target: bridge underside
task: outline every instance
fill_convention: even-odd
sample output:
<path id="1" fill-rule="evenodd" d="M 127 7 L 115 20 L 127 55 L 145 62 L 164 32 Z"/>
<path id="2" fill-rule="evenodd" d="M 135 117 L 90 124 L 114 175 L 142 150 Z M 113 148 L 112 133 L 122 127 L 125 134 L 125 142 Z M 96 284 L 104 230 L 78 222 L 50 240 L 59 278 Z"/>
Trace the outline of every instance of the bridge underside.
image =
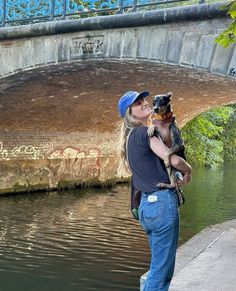
<path id="1" fill-rule="evenodd" d="M 1 134 L 0 145 L 0 170 L 2 174 L 0 178 L 0 193 L 45 189 L 81 185 L 97 184 L 117 181 L 116 168 L 115 142 L 117 137 L 115 132 L 116 124 L 120 119 L 117 112 L 117 102 L 120 96 L 127 90 L 150 90 L 152 96 L 159 93 L 173 91 L 173 108 L 178 121 L 181 126 L 201 112 L 214 107 L 236 102 L 235 80 L 200 71 L 148 62 L 85 61 L 71 64 L 63 64 L 22 72 L 10 77 L 0 80 L 0 130 Z"/>
<path id="2" fill-rule="evenodd" d="M 69 132 L 113 132 L 116 124 L 119 119 L 117 111 L 117 102 L 119 98 L 125 91 L 132 90 L 140 91 L 149 90 L 152 96 L 164 92 L 173 91 L 173 97 L 172 102 L 178 121 L 181 126 L 198 114 L 210 108 L 236 102 L 235 80 L 200 71 L 155 63 L 145 62 L 91 61 L 68 64 L 63 64 L 22 72 L 0 81 L 0 129 L 4 131 L 43 131 L 48 132 L 52 131 Z"/>

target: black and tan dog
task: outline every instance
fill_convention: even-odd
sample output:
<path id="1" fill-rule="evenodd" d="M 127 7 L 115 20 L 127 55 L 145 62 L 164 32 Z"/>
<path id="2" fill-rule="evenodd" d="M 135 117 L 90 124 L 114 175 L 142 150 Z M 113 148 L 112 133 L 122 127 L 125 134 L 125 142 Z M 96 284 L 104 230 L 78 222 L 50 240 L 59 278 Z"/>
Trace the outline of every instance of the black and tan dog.
<path id="1" fill-rule="evenodd" d="M 150 137 L 154 136 L 161 137 L 163 141 L 167 146 L 169 148 L 165 155 L 164 160 L 165 166 L 166 166 L 170 181 L 170 184 L 164 183 L 159 183 L 157 186 L 161 188 L 175 188 L 178 199 L 179 206 L 183 204 L 185 200 L 182 190 L 176 186 L 176 180 L 182 180 L 183 178 L 182 173 L 171 167 L 170 162 L 170 156 L 174 153 L 186 160 L 184 152 L 184 145 L 182 137 L 170 104 L 172 94 L 170 91 L 169 93 L 155 96 L 153 102 L 153 113 L 150 117 L 148 121 L 148 134 Z M 135 219 L 138 219 L 138 209 L 140 201 L 141 196 L 141 192 L 137 190 L 131 184 L 131 210 Z"/>
<path id="2" fill-rule="evenodd" d="M 168 188 L 173 188 L 175 185 L 176 176 L 178 176 L 177 179 L 181 179 L 181 173 L 177 171 L 170 166 L 170 156 L 174 153 L 183 158 L 186 159 L 184 152 L 184 145 L 179 128 L 174 115 L 170 103 L 172 94 L 170 91 L 169 93 L 155 96 L 153 100 L 153 113 L 150 118 L 149 123 L 148 134 L 150 137 L 156 135 L 161 137 L 163 141 L 167 146 L 169 148 L 165 155 L 164 160 L 165 165 L 170 179 L 170 184 L 161 183 L 157 186 Z"/>

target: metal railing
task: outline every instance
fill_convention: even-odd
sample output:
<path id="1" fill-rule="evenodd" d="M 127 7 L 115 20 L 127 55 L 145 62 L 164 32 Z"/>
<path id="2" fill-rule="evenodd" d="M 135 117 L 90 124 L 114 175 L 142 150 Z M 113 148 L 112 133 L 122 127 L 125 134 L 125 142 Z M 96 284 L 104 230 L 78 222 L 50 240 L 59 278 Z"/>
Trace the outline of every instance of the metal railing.
<path id="1" fill-rule="evenodd" d="M 159 1 L 151 0 L 0 0 L 0 26 L 19 25 L 44 21 L 66 19 L 74 18 L 75 19 L 100 15 L 109 15 L 130 12 L 134 12 L 138 10 L 151 10 L 159 8 L 166 8 L 172 6 L 177 2 L 180 3 L 177 6 L 183 5 L 184 3 L 197 4 L 201 4 L 205 3 L 205 0 L 163 0 Z"/>

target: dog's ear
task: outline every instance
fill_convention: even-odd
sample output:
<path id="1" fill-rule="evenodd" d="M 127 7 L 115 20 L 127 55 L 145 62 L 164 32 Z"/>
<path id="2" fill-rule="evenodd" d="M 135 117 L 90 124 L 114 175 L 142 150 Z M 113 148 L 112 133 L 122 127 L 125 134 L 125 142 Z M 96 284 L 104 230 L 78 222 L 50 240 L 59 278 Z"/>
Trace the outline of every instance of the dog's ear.
<path id="1" fill-rule="evenodd" d="M 166 97 L 170 100 L 171 100 L 172 94 L 172 92 L 168 92 L 166 95 Z"/>

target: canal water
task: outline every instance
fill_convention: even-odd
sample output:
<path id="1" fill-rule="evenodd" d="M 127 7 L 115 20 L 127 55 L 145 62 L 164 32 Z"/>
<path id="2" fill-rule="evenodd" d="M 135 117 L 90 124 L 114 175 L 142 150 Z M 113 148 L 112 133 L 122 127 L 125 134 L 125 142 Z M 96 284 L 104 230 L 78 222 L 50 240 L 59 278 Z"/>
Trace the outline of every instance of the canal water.
<path id="1" fill-rule="evenodd" d="M 125 291 L 138 290 L 140 275 L 147 271 L 149 263 L 149 252 L 146 237 L 138 223 L 130 218 L 129 205 L 129 188 L 127 184 L 108 189 L 80 189 L 46 193 L 28 194 L 0 197 L 0 291 L 84 291 L 88 290 Z M 236 162 L 229 162 L 217 169 L 195 168 L 193 175 L 193 181 L 189 186 L 185 187 L 186 203 L 181 209 L 181 231 L 179 244 L 182 244 L 205 227 L 209 225 L 236 218 Z"/>

